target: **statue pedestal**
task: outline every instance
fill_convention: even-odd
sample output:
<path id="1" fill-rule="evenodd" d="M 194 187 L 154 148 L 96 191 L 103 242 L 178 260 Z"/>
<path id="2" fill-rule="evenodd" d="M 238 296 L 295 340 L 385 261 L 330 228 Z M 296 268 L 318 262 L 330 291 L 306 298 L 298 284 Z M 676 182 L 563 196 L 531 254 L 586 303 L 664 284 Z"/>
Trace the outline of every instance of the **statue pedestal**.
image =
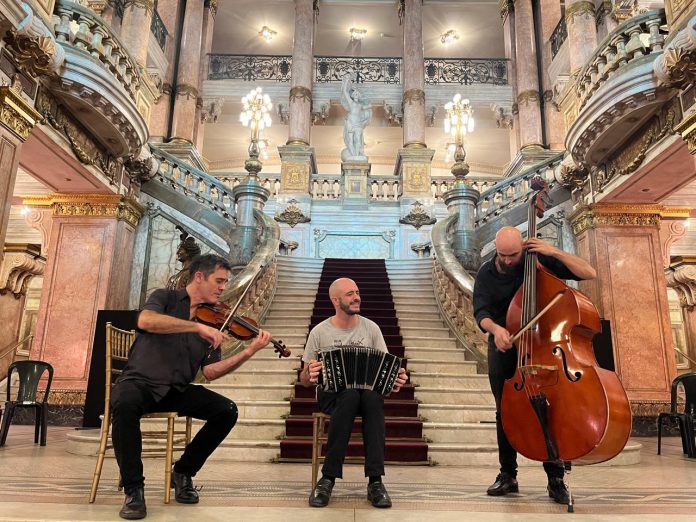
<path id="1" fill-rule="evenodd" d="M 343 208 L 361 209 L 365 209 L 369 206 L 368 178 L 371 168 L 371 164 L 367 162 L 343 162 L 341 166 L 343 178 Z"/>

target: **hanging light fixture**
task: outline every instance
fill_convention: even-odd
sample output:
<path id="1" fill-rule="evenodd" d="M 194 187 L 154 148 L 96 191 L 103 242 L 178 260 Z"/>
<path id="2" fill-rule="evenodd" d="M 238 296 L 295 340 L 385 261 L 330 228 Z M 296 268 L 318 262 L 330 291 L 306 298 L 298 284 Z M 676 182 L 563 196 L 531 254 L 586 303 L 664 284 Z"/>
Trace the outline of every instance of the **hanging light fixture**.
<path id="1" fill-rule="evenodd" d="M 277 32 L 268 27 L 264 25 L 261 29 L 258 34 L 268 42 L 270 42 L 277 34 Z"/>
<path id="2" fill-rule="evenodd" d="M 349 29 L 351 40 L 360 41 L 364 39 L 367 33 L 367 29 L 361 28 L 354 28 L 354 27 Z"/>

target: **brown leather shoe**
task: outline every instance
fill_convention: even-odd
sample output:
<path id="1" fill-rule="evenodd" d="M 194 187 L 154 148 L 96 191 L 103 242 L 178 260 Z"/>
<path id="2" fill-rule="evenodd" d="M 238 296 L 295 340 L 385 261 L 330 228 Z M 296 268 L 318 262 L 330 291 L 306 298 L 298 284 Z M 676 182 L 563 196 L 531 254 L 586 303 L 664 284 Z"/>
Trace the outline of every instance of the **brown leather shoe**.
<path id="1" fill-rule="evenodd" d="M 496 481 L 487 489 L 487 494 L 491 496 L 503 496 L 512 493 L 518 493 L 519 487 L 515 476 L 503 472 L 497 475 Z"/>

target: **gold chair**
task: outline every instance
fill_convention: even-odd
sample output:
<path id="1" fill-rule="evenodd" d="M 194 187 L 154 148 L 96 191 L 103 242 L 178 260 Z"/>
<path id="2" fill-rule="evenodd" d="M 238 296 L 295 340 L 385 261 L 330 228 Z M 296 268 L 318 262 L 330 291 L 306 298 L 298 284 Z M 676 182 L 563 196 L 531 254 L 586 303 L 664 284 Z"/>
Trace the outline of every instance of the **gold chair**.
<path id="1" fill-rule="evenodd" d="M 125 364 L 128 357 L 128 352 L 135 339 L 135 330 L 127 331 L 116 328 L 108 321 L 106 327 L 106 355 L 105 400 L 104 412 L 101 429 L 100 444 L 92 485 L 89 502 L 93 504 L 95 500 L 105 456 L 107 450 L 113 448 L 110 435 L 111 421 L 110 400 L 112 384 L 116 377 L 121 374 L 122 370 L 113 366 L 113 361 L 118 361 Z M 186 417 L 185 430 L 175 430 L 176 412 L 147 413 L 142 418 L 155 419 L 167 419 L 167 430 L 148 430 L 142 432 L 142 438 L 150 440 L 166 440 L 166 445 L 164 449 L 155 447 L 151 448 L 143 447 L 142 453 L 155 456 L 165 455 L 165 476 L 164 503 L 170 503 L 171 474 L 174 450 L 182 451 L 191 439 L 191 417 Z"/>
<path id="2" fill-rule="evenodd" d="M 326 422 L 331 416 L 321 412 L 314 412 L 312 415 L 312 425 L 313 429 L 312 440 L 312 489 L 317 481 L 319 465 L 325 458 L 322 454 L 322 449 L 323 445 L 328 439 L 325 429 Z M 345 456 L 345 462 L 360 462 L 364 461 L 364 457 L 352 456 Z M 362 439 L 361 435 L 356 433 L 351 433 L 351 439 Z"/>

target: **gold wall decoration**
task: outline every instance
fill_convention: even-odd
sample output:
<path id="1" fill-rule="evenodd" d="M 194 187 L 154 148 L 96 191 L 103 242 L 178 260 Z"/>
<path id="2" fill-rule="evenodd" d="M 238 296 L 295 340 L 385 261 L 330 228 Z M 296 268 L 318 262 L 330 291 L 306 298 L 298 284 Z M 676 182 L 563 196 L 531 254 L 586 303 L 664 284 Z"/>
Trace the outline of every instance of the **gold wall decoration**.
<path id="1" fill-rule="evenodd" d="M 632 415 L 635 417 L 658 417 L 660 413 L 670 410 L 670 402 L 666 401 L 631 401 L 630 404 Z"/>
<path id="2" fill-rule="evenodd" d="M 407 103 L 409 104 L 416 103 L 425 104 L 425 92 L 421 89 L 416 88 L 407 90 L 403 93 L 402 104 L 402 109 Z"/>
<path id="3" fill-rule="evenodd" d="M 15 29 L 11 29 L 8 33 L 6 39 L 9 48 L 12 52 L 13 57 L 19 67 L 34 77 L 51 74 L 55 68 L 54 58 L 57 52 L 57 43 L 54 38 L 47 36 L 31 36 L 18 34 Z"/>
<path id="4" fill-rule="evenodd" d="M 685 118 L 679 124 L 674 127 L 674 130 L 680 133 L 682 137 L 686 142 L 689 150 L 691 154 L 696 154 L 696 111 L 694 111 Z"/>
<path id="5" fill-rule="evenodd" d="M 664 50 L 663 56 L 664 64 L 666 67 L 669 80 L 669 85 L 676 88 L 681 88 L 685 86 L 692 85 L 696 80 L 696 50 L 687 50 L 682 47 L 669 47 Z"/>
<path id="6" fill-rule="evenodd" d="M 143 9 L 151 15 L 153 14 L 154 10 L 154 0 L 123 0 L 123 10 L 124 12 L 130 7 Z"/>
<path id="7" fill-rule="evenodd" d="M 144 207 L 137 202 L 132 196 L 121 196 L 117 194 L 95 194 L 91 193 L 83 194 L 52 194 L 44 196 L 34 196 L 23 199 L 23 204 L 30 207 L 51 207 L 53 216 L 58 217 L 97 217 L 114 218 L 122 220 L 135 227 L 144 214 Z"/>
<path id="8" fill-rule="evenodd" d="M 206 0 L 206 2 L 205 6 L 209 8 L 213 16 L 215 16 L 217 12 L 218 6 L 218 0 Z"/>
<path id="9" fill-rule="evenodd" d="M 426 208 L 418 200 L 412 204 L 412 208 L 409 213 L 400 219 L 399 222 L 403 224 L 408 224 L 413 226 L 417 229 L 419 229 L 424 225 L 430 225 L 436 223 L 436 218 L 428 213 Z"/>
<path id="10" fill-rule="evenodd" d="M 536 90 L 525 90 L 518 94 L 517 99 L 518 105 L 523 104 L 527 105 L 531 102 L 534 103 L 539 104 L 540 100 L 539 92 Z"/>
<path id="11" fill-rule="evenodd" d="M 499 10 L 501 18 L 504 23 L 509 14 L 514 11 L 514 0 L 499 0 Z"/>
<path id="12" fill-rule="evenodd" d="M 565 19 L 567 24 L 573 24 L 575 16 L 580 16 L 586 14 L 594 17 L 595 13 L 595 7 L 593 2 L 587 1 L 573 3 L 573 4 L 565 8 Z"/>
<path id="13" fill-rule="evenodd" d="M 569 218 L 573 233 L 577 236 L 588 229 L 600 226 L 621 226 L 644 227 L 659 227 L 662 217 L 663 207 L 659 205 L 627 204 L 608 204 L 598 203 L 593 205 L 580 207 Z"/>
<path id="14" fill-rule="evenodd" d="M 404 186 L 407 192 L 411 193 L 418 192 L 430 192 L 430 184 L 429 165 L 406 165 L 404 168 Z"/>
<path id="15" fill-rule="evenodd" d="M 289 101 L 292 102 L 298 100 L 307 102 L 312 103 L 312 94 L 311 90 L 306 87 L 302 86 L 295 86 L 290 89 L 289 96 Z"/>
<path id="16" fill-rule="evenodd" d="M 85 405 L 86 399 L 86 390 L 77 390 L 53 389 L 49 393 L 48 402 L 50 405 L 59 406 L 81 406 Z"/>
<path id="17" fill-rule="evenodd" d="M 288 205 L 279 215 L 274 217 L 275 220 L 280 222 L 287 223 L 292 228 L 300 223 L 310 222 L 310 218 L 305 215 L 297 205 L 298 201 L 292 198 L 288 203 Z"/>
<path id="18" fill-rule="evenodd" d="M 41 114 L 34 109 L 22 96 L 22 88 L 17 75 L 11 86 L 0 86 L 0 122 L 24 142 L 28 138 L 30 133 L 35 124 L 41 120 Z"/>
<path id="19" fill-rule="evenodd" d="M 283 162 L 281 169 L 281 185 L 280 190 L 282 191 L 307 193 L 309 189 L 309 164 L 305 163 Z"/>

